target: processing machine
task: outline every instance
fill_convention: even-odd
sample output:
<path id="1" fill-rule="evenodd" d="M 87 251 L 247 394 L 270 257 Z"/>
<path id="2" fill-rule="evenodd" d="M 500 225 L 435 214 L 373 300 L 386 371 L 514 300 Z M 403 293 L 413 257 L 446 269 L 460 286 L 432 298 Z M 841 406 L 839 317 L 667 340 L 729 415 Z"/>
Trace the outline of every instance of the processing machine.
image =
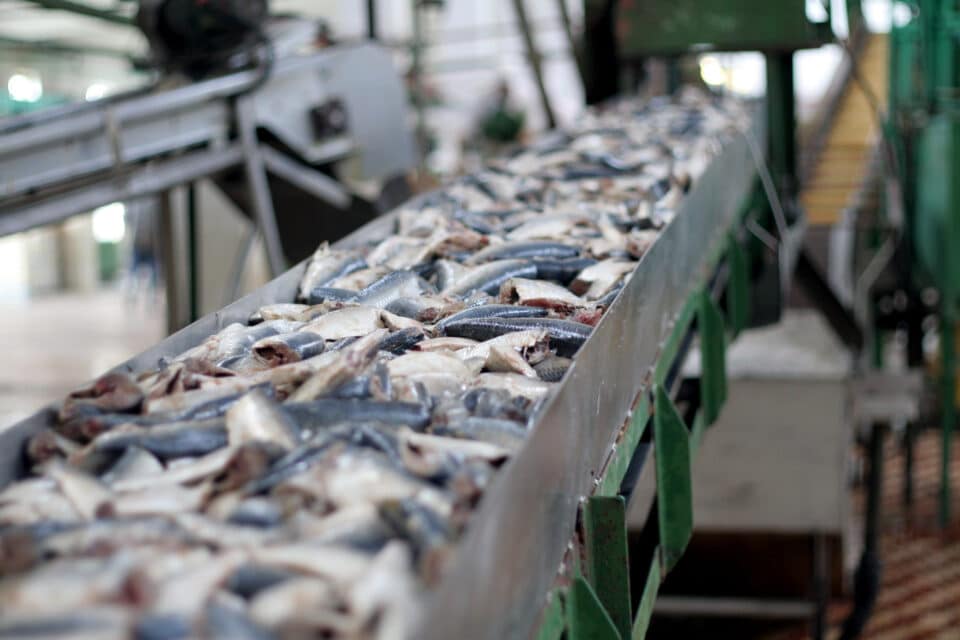
<path id="1" fill-rule="evenodd" d="M 161 75 L 153 88 L 11 118 L 0 123 L 0 236 L 54 223 L 106 204 L 169 193 L 172 189 L 209 177 L 254 221 L 274 276 L 310 253 L 321 239 L 338 239 L 406 195 L 403 178 L 414 162 L 414 143 L 403 115 L 406 104 L 405 92 L 387 51 L 370 42 L 316 49 L 317 24 L 293 18 L 265 19 L 266 3 L 176 2 L 143 2 L 138 20 L 151 44 L 153 60 Z M 384 197 L 367 200 L 347 187 L 344 178 L 375 183 Z M 196 266 L 195 220 L 191 212 L 188 227 L 189 264 Z M 193 300 L 187 320 L 196 319 L 197 305 Z"/>

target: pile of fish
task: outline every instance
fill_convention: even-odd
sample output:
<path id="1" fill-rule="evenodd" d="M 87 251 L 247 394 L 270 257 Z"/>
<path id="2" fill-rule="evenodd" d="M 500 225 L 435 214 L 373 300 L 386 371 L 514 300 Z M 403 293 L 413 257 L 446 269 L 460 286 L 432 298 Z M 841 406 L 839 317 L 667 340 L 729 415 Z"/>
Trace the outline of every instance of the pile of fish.
<path id="1" fill-rule="evenodd" d="M 686 93 L 672 100 L 619 103 L 585 114 L 574 127 L 501 160 L 395 213 L 395 232 L 373 245 L 347 249 L 320 246 L 306 267 L 295 302 L 263 306 L 244 324 L 231 324 L 190 350 L 139 375 L 111 372 L 65 398 L 54 427 L 33 435 L 25 448 L 31 474 L 0 492 L 0 638 L 403 638 L 417 622 L 418 604 L 440 578 L 447 559 L 497 470 L 520 449 L 539 412 L 600 320 L 690 188 L 747 118 L 739 106 Z"/>

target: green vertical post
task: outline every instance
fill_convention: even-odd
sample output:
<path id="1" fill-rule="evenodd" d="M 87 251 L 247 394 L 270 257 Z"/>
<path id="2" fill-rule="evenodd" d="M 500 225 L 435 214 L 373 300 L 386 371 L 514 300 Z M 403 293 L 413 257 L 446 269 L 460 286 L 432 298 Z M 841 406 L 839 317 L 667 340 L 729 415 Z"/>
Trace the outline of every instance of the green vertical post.
<path id="1" fill-rule="evenodd" d="M 792 52 L 773 52 L 765 54 L 766 68 L 766 100 L 768 153 L 770 168 L 779 191 L 791 201 L 796 194 L 796 134 L 793 62 Z"/>
<path id="2" fill-rule="evenodd" d="M 722 315 L 710 295 L 705 291 L 700 294 L 698 314 L 698 321 L 701 357 L 701 399 L 704 415 L 704 420 L 707 425 L 712 424 L 717 418 L 726 399 L 725 342 L 726 342 L 725 329 Z"/>
<path id="3" fill-rule="evenodd" d="M 654 390 L 655 397 L 654 436 L 658 512 L 662 573 L 666 574 L 677 563 L 692 535 L 692 491 L 690 457 L 689 432 L 672 401 L 661 386 L 657 385 Z"/>
<path id="4" fill-rule="evenodd" d="M 729 267 L 729 280 L 727 288 L 727 301 L 728 321 L 734 334 L 738 334 L 747 327 L 750 301 L 749 272 L 746 254 L 734 234 L 730 233 L 728 237 L 728 244 L 727 259 Z"/>
<path id="5" fill-rule="evenodd" d="M 595 496 L 588 499 L 584 507 L 584 528 L 586 547 L 586 557 L 589 579 L 599 599 L 622 637 L 629 636 L 632 622 L 625 502 L 622 496 Z"/>

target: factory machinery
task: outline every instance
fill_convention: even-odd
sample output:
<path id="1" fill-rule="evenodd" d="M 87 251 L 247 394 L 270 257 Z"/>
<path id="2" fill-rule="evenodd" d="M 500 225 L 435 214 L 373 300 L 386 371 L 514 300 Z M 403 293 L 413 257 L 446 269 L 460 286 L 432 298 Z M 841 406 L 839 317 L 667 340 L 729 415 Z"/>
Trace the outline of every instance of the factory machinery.
<path id="1" fill-rule="evenodd" d="M 612 3 L 588 2 L 584 68 L 590 98 L 599 102 L 624 91 L 620 83 L 633 62 L 648 57 L 678 57 L 707 43 L 720 50 L 758 49 L 766 53 L 768 98 L 753 127 L 729 143 L 697 180 L 585 345 L 516 456 L 502 469 L 481 502 L 439 586 L 432 591 L 419 637 L 643 638 L 660 585 L 682 555 L 692 535 L 691 466 L 705 430 L 716 420 L 726 397 L 725 349 L 745 327 L 775 320 L 795 268 L 807 289 L 817 292 L 833 328 L 854 349 L 863 344 L 862 331 L 828 289 L 801 247 L 803 217 L 798 206 L 791 52 L 831 41 L 828 23 L 810 23 L 802 3 L 744 0 L 705 10 L 698 1 L 671 0 L 611 8 Z M 311 169 L 359 151 L 367 175 L 385 177 L 409 167 L 412 153 L 403 118 L 402 93 L 383 52 L 372 44 L 325 50 L 306 57 L 277 55 L 269 76 L 256 69 L 239 71 L 156 94 L 127 97 L 73 111 L 15 120 L 0 132 L 0 229 L 9 232 L 56 221 L 100 204 L 151 193 L 241 165 L 250 185 L 252 208 L 276 272 L 283 270 L 283 252 L 264 171 L 271 171 L 323 199 L 345 205 L 348 196 L 327 172 Z M 939 161 L 915 177 L 918 206 L 935 210 L 948 230 L 955 180 L 942 179 L 958 134 L 950 98 L 936 87 L 953 82 L 955 69 L 943 69 L 943 81 L 918 96 L 913 85 L 896 81 L 921 51 L 945 65 L 950 55 L 909 38 L 946 38 L 946 28 L 925 19 L 894 32 L 893 107 L 901 166 L 911 166 L 909 153 Z M 306 265 L 302 262 L 259 290 L 180 331 L 117 369 L 138 372 L 198 344 L 233 321 L 243 323 L 262 305 L 292 301 Z M 0 482 L 8 482 L 25 474 L 22 443 L 56 418 L 49 407 L 2 434 Z M 955 305 L 949 282 L 957 267 L 929 241 L 949 234 L 917 234 L 918 251 L 940 289 L 944 318 Z M 651 504 L 641 546 L 628 549 L 625 508 L 648 467 L 654 468 Z M 395 230 L 395 213 L 371 221 L 333 246 L 351 247 L 383 239 Z M 953 419 L 953 334 L 943 331 L 945 384 L 944 419 Z M 938 115 L 922 125 L 904 115 L 922 96 Z M 703 364 L 699 377 L 685 379 L 680 366 L 694 348 Z M 377 86 L 377 100 L 371 100 L 369 86 Z M 910 224 L 925 228 L 920 215 Z"/>
<path id="2" fill-rule="evenodd" d="M 316 49 L 317 24 L 307 20 L 265 17 L 265 3 L 197 3 L 171 1 L 142 3 L 139 19 L 163 76 L 154 87 L 93 102 L 66 106 L 6 119 L 0 126 L 0 236 L 51 224 L 110 203 L 159 195 L 168 208 L 172 190 L 208 177 L 254 221 L 274 277 L 309 254 L 321 240 L 340 238 L 408 194 L 401 179 L 415 164 L 413 140 L 405 121 L 406 95 L 386 49 L 366 43 Z M 189 279 L 197 280 L 196 213 L 191 206 L 187 231 Z M 345 185 L 343 177 L 380 184 L 383 196 L 370 203 Z M 171 321 L 171 330 L 197 318 L 196 287 L 191 285 L 190 311 Z M 181 300 L 176 277 L 167 277 L 168 300 Z M 168 214 L 161 216 L 164 244 L 174 242 Z"/>

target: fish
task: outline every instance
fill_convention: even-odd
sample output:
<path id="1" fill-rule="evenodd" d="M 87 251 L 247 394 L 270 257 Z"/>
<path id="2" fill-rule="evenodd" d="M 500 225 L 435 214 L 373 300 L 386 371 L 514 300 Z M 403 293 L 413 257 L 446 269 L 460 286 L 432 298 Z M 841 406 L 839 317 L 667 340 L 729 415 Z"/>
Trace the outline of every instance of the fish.
<path id="1" fill-rule="evenodd" d="M 310 305 L 319 305 L 323 303 L 337 303 L 356 302 L 358 298 L 358 293 L 356 290 L 325 286 L 323 287 L 314 287 L 305 298 L 306 302 Z"/>
<path id="2" fill-rule="evenodd" d="M 571 290 L 589 300 L 594 300 L 602 296 L 622 279 L 634 270 L 636 263 L 612 259 L 602 261 L 585 269 L 577 275 L 570 286 Z"/>
<path id="3" fill-rule="evenodd" d="M 358 423 L 373 422 L 385 424 L 406 425 L 416 429 L 422 429 L 429 423 L 431 415 L 428 408 L 416 403 L 392 401 L 377 401 L 349 398 L 321 398 L 310 402 L 289 403 L 283 404 L 283 410 L 303 429 L 309 431 L 338 424 L 350 420 Z"/>
<path id="4" fill-rule="evenodd" d="M 436 329 L 443 334 L 446 326 L 461 321 L 480 318 L 506 318 L 529 317 L 545 317 L 548 312 L 544 309 L 504 304 L 489 304 L 467 308 L 447 317 L 436 323 Z"/>
<path id="5" fill-rule="evenodd" d="M 468 272 L 468 267 L 456 262 L 448 260 L 438 260 L 433 263 L 433 270 L 438 290 L 443 291 L 451 287 Z"/>
<path id="6" fill-rule="evenodd" d="M 95 477 L 80 471 L 60 461 L 53 461 L 47 468 L 47 474 L 55 480 L 64 496 L 68 499 L 82 518 L 89 521 L 104 513 L 108 513 L 107 509 L 113 497 L 110 489 Z"/>
<path id="7" fill-rule="evenodd" d="M 246 610 L 246 604 L 242 601 L 238 601 L 221 592 L 214 595 L 204 609 L 205 636 L 211 640 L 271 640 L 273 635 L 253 621 Z"/>
<path id="8" fill-rule="evenodd" d="M 533 263 L 537 268 L 536 277 L 539 280 L 555 281 L 565 286 L 569 285 L 577 275 L 585 269 L 598 263 L 596 259 L 584 257 L 562 259 L 548 258 L 534 258 Z"/>
<path id="9" fill-rule="evenodd" d="M 425 291 L 422 279 L 415 273 L 411 271 L 393 271 L 358 292 L 356 300 L 359 304 L 380 308 L 384 308 L 394 301 L 399 298 L 414 297 Z"/>
<path id="10" fill-rule="evenodd" d="M 292 449 L 300 442 L 300 428 L 285 411 L 259 391 L 252 391 L 239 400 L 226 412 L 226 426 L 229 444 L 235 446 L 251 441 L 264 441 L 277 446 L 286 452 Z"/>
<path id="11" fill-rule="evenodd" d="M 71 392 L 60 408 L 58 417 L 60 422 L 64 422 L 77 415 L 85 408 L 89 407 L 104 412 L 117 412 L 134 413 L 138 411 L 144 400 L 144 391 L 128 373 L 109 373 L 100 377 L 90 385 Z"/>
<path id="12" fill-rule="evenodd" d="M 473 268 L 464 274 L 440 293 L 444 295 L 464 298 L 477 291 L 481 291 L 491 295 L 497 294 L 503 282 L 514 277 L 536 277 L 536 267 L 532 262 L 525 260 L 495 260 Z"/>
<path id="13" fill-rule="evenodd" d="M 522 278 L 512 278 L 503 283 L 500 289 L 500 301 L 506 303 L 514 303 L 526 306 L 541 307 L 563 312 L 568 312 L 588 305 L 585 301 L 562 286 L 540 280 L 534 280 Z"/>
<path id="14" fill-rule="evenodd" d="M 430 433 L 435 435 L 456 438 L 464 438 L 477 440 L 495 445 L 512 454 L 516 453 L 522 447 L 527 435 L 526 429 L 515 421 L 501 418 L 490 418 L 475 416 L 469 416 L 453 423 L 432 428 Z"/>
<path id="15" fill-rule="evenodd" d="M 429 391 L 434 394 L 459 390 L 473 379 L 473 368 L 455 356 L 440 352 L 421 352 L 411 351 L 388 362 L 387 369 L 392 380 L 400 378 L 413 382 L 418 382 L 426 386 Z"/>
<path id="16" fill-rule="evenodd" d="M 412 347 L 413 350 L 426 352 L 437 351 L 447 351 L 454 352 L 480 344 L 477 341 L 466 338 L 443 337 L 424 339 Z"/>
<path id="17" fill-rule="evenodd" d="M 41 464 L 53 458 L 69 456 L 80 448 L 79 444 L 63 436 L 53 429 L 45 428 L 27 440 L 25 451 L 26 456 L 33 464 Z"/>
<path id="18" fill-rule="evenodd" d="M 228 591 L 248 600 L 261 591 L 288 580 L 296 575 L 293 571 L 266 567 L 250 563 L 243 563 L 235 570 L 226 581 L 224 586 Z"/>
<path id="19" fill-rule="evenodd" d="M 315 630 L 310 636 L 323 634 L 335 637 L 358 631 L 356 625 L 344 611 L 346 608 L 338 589 L 326 580 L 308 577 L 296 577 L 258 592 L 252 599 L 249 606 L 250 618 L 256 625 L 283 636 L 284 628 L 288 626 L 303 633 Z"/>
<path id="20" fill-rule="evenodd" d="M 401 330 L 391 332 L 381 340 L 378 346 L 378 350 L 399 355 L 407 351 L 424 339 L 424 332 L 422 328 L 409 327 Z"/>
<path id="21" fill-rule="evenodd" d="M 131 446 L 126 448 L 124 452 L 110 468 L 101 475 L 101 480 L 109 486 L 126 481 L 136 481 L 137 478 L 150 476 L 162 473 L 165 468 L 157 457 L 140 447 Z"/>
<path id="22" fill-rule="evenodd" d="M 465 262 L 469 265 L 474 265 L 489 261 L 497 260 L 530 258 L 563 259 L 574 258 L 581 253 L 578 247 L 555 241 L 509 241 L 503 243 L 491 245 L 480 251 L 475 253 Z"/>
<path id="23" fill-rule="evenodd" d="M 252 325 L 275 320 L 304 321 L 312 306 L 306 304 L 294 303 L 276 303 L 262 306 L 249 317 L 248 324 Z"/>
<path id="24" fill-rule="evenodd" d="M 572 364 L 572 360 L 560 356 L 552 355 L 533 366 L 535 372 L 540 379 L 547 382 L 556 382 L 560 381 Z"/>
<path id="25" fill-rule="evenodd" d="M 446 557 L 449 553 L 453 535 L 445 520 L 426 506 L 413 499 L 408 498 L 386 502 L 380 506 L 380 514 L 403 538 L 408 539 L 416 551 L 421 574 L 427 584 L 434 584 L 439 580 L 441 569 Z"/>
<path id="26" fill-rule="evenodd" d="M 307 359 L 318 355 L 324 351 L 325 345 L 325 338 L 321 335 L 308 331 L 299 331 L 291 333 L 280 334 L 262 339 L 252 345 L 252 350 L 254 357 L 271 367 Z"/>
<path id="27" fill-rule="evenodd" d="M 80 459 L 97 453 L 114 454 L 119 457 L 129 447 L 134 446 L 144 449 L 163 461 L 184 457 L 203 455 L 227 445 L 228 439 L 224 418 L 213 418 L 204 420 L 175 422 L 147 428 L 130 425 L 126 428 L 119 428 L 101 435 L 80 451 L 76 457 Z"/>
<path id="28" fill-rule="evenodd" d="M 483 373 L 478 376 L 476 387 L 486 389 L 504 390 L 513 395 L 519 395 L 533 400 L 537 400 L 546 396 L 551 390 L 551 383 L 533 379 L 522 375 L 511 373 Z"/>
<path id="29" fill-rule="evenodd" d="M 584 218 L 580 216 L 564 215 L 544 215 L 528 221 L 510 231 L 506 236 L 509 241 L 525 241 L 543 239 L 550 240 L 567 236 Z"/>
<path id="30" fill-rule="evenodd" d="M 485 361 L 489 359 L 492 351 L 498 348 L 503 348 L 513 351 L 528 351 L 532 352 L 541 349 L 545 349 L 548 341 L 549 335 L 545 329 L 531 329 L 509 332 L 455 352 L 455 355 L 463 360 L 470 360 L 474 358 L 479 358 Z"/>
<path id="31" fill-rule="evenodd" d="M 311 291 L 316 287 L 327 286 L 338 279 L 367 267 L 366 261 L 355 252 L 331 249 L 328 245 L 324 244 L 316 250 L 307 266 L 300 284 L 298 295 L 300 299 L 306 299 Z"/>
<path id="32" fill-rule="evenodd" d="M 312 374 L 287 398 L 286 402 L 297 402 L 313 400 L 329 392 L 364 369 L 373 359 L 380 343 L 387 334 L 386 330 L 379 328 L 340 350 L 326 353 L 303 363 L 325 359 L 322 363 L 318 361 Z"/>
<path id="33" fill-rule="evenodd" d="M 370 306 L 349 306 L 323 315 L 303 326 L 300 331 L 322 336 L 325 340 L 332 341 L 348 337 L 362 336 L 382 327 L 380 310 Z"/>
<path id="34" fill-rule="evenodd" d="M 569 356 L 574 354 L 590 335 L 592 328 L 588 325 L 571 321 L 551 318 L 481 318 L 460 320 L 447 323 L 442 330 L 447 336 L 464 337 L 477 340 L 487 340 L 507 333 L 531 329 L 545 330 L 549 336 L 551 347 L 555 348 L 560 355 Z"/>

